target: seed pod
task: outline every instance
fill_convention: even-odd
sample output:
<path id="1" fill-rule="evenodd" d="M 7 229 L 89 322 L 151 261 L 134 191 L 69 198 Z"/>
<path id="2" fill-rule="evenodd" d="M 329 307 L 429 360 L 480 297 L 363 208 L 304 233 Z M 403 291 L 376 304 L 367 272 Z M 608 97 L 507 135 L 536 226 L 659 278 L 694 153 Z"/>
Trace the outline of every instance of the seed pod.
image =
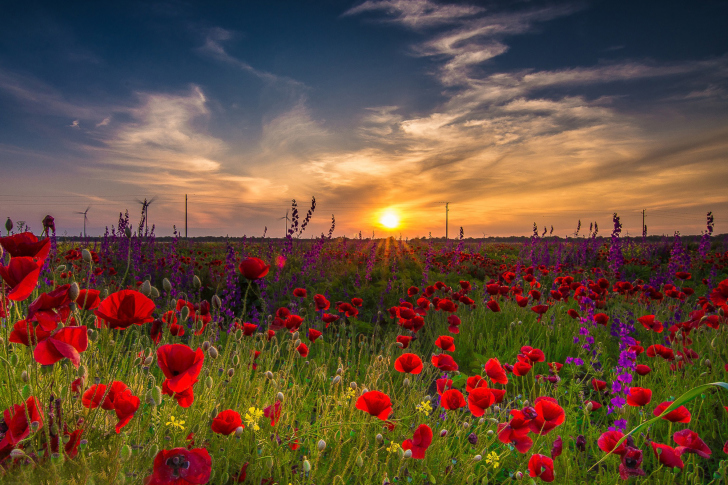
<path id="1" fill-rule="evenodd" d="M 326 447 L 326 442 L 322 439 L 320 440 L 319 440 L 317 444 L 317 448 L 319 451 L 323 451 Z"/>
<path id="2" fill-rule="evenodd" d="M 199 289 L 202 286 L 200 278 L 196 275 L 194 275 L 193 278 L 193 285 L 195 289 Z"/>
<path id="3" fill-rule="evenodd" d="M 74 281 L 70 286 L 69 290 L 68 291 L 68 296 L 71 301 L 74 302 L 77 300 L 80 293 L 80 289 L 78 283 Z"/>
<path id="4" fill-rule="evenodd" d="M 409 449 L 405 451 L 403 455 L 404 458 L 411 458 L 412 456 L 412 451 Z"/>
<path id="5" fill-rule="evenodd" d="M 213 386 L 213 380 L 211 376 L 208 376 L 205 381 L 205 384 L 206 388 L 211 389 Z"/>
<path id="6" fill-rule="evenodd" d="M 152 286 L 151 289 L 151 295 L 153 298 L 157 298 L 160 297 L 160 293 L 158 289 L 154 286 Z"/>
<path id="7" fill-rule="evenodd" d="M 217 358 L 219 354 L 217 349 L 213 346 L 209 346 L 211 347 L 208 350 L 208 354 L 212 359 L 216 359 Z"/>
<path id="8" fill-rule="evenodd" d="M 81 250 L 81 253 L 83 261 L 90 264 L 93 261 L 92 256 L 89 250 L 85 248 Z"/>
<path id="9" fill-rule="evenodd" d="M 201 347 L 202 347 L 202 350 L 206 352 L 210 347 L 211 345 L 209 341 L 204 341 Z"/>

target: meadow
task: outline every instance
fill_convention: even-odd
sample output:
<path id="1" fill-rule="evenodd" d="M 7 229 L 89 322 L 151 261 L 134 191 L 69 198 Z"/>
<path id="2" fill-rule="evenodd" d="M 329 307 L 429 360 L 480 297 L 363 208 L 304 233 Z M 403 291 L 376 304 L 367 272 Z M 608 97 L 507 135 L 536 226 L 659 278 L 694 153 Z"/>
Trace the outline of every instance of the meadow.
<path id="1" fill-rule="evenodd" d="M 59 242 L 48 224 L 42 236 L 11 230 L 2 238 L 1 351 L 0 483 L 137 484 L 483 484 L 522 483 L 603 484 L 626 483 L 728 484 L 728 352 L 726 348 L 728 283 L 728 240 L 713 236 L 712 215 L 701 238 L 624 238 L 616 213 L 611 235 L 600 237 L 595 229 L 565 239 L 537 232 L 524 243 L 498 244 L 457 240 L 333 238 L 334 224 L 328 234 L 306 240 L 296 218 L 286 239 L 246 238 L 210 243 L 179 237 L 163 242 L 124 216 L 101 238 Z"/>

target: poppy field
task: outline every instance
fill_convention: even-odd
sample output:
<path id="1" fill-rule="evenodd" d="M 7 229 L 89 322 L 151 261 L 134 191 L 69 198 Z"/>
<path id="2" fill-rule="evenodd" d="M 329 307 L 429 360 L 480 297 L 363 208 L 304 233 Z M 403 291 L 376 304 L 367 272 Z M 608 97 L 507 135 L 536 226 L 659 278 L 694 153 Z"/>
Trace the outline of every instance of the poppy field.
<path id="1" fill-rule="evenodd" d="M 163 242 L 125 216 L 101 238 L 59 241 L 48 218 L 42 236 L 10 230 L 1 238 L 0 370 L 0 483 L 193 485 L 209 484 L 374 484 L 631 483 L 728 484 L 728 240 L 714 236 L 711 213 L 701 237 L 624 238 L 617 213 L 611 236 L 599 237 L 596 229 L 564 239 L 537 233 L 520 243 L 488 243 L 461 238 L 453 240 L 335 238 L 330 234 L 303 240 L 297 218 L 286 239 L 242 238 L 207 243 L 178 237 Z"/>

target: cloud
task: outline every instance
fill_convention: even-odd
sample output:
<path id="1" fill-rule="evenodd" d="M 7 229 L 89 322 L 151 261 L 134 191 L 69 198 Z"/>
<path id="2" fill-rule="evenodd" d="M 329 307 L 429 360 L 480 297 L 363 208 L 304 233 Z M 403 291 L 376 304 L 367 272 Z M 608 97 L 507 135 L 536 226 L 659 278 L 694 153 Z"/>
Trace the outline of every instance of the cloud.
<path id="1" fill-rule="evenodd" d="M 80 128 L 80 122 L 79 120 L 75 120 L 69 125 L 68 125 L 69 127 L 76 128 Z"/>
<path id="2" fill-rule="evenodd" d="M 363 3 L 346 11 L 342 16 L 350 16 L 373 11 L 382 11 L 394 17 L 387 21 L 400 23 L 410 28 L 422 28 L 447 24 L 472 16 L 483 11 L 480 7 L 465 5 L 443 5 L 427 0 L 368 0 Z"/>

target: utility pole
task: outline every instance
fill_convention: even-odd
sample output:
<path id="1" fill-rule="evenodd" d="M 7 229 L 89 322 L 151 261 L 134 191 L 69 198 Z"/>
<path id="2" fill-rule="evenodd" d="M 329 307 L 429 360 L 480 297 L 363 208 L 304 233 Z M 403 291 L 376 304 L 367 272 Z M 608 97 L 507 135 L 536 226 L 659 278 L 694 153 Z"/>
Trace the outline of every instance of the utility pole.
<path id="1" fill-rule="evenodd" d="M 185 238 L 189 237 L 188 236 L 188 225 L 187 220 L 188 222 L 187 211 L 187 200 L 188 198 L 186 193 L 185 196 Z"/>
<path id="2" fill-rule="evenodd" d="M 642 230 L 643 236 L 646 236 L 645 216 L 645 209 L 643 209 L 642 214 Z"/>
<path id="3" fill-rule="evenodd" d="M 448 220 L 449 206 L 449 202 L 437 202 L 440 203 L 444 203 L 446 206 L 446 239 L 448 239 Z"/>

